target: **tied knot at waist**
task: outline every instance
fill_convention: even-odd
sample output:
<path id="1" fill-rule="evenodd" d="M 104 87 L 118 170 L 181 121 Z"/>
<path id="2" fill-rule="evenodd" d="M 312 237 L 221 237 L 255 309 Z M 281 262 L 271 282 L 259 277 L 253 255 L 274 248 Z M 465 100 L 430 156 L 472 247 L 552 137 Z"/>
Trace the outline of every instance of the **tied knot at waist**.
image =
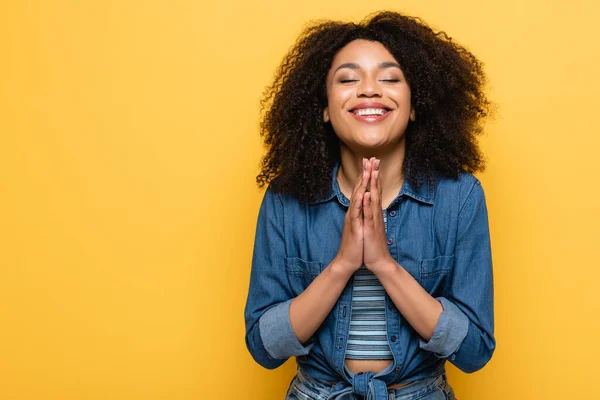
<path id="1" fill-rule="evenodd" d="M 361 372 L 353 376 L 352 382 L 352 386 L 348 386 L 348 384 L 344 382 L 340 382 L 335 388 L 334 392 L 331 393 L 328 398 L 330 400 L 340 400 L 353 398 L 352 394 L 355 394 L 365 398 L 367 400 L 388 400 L 388 390 L 385 382 L 376 378 L 374 372 Z"/>

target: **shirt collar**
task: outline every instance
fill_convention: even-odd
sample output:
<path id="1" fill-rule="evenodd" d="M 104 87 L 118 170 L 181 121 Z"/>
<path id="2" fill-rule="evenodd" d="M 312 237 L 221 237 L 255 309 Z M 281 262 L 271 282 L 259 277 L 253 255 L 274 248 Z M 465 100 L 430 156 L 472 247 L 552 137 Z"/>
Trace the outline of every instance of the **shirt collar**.
<path id="1" fill-rule="evenodd" d="M 407 180 L 404 181 L 398 197 L 407 196 L 424 203 L 433 205 L 434 203 L 435 182 L 425 178 L 423 182 L 418 188 L 412 184 Z M 349 199 L 341 192 L 337 178 L 337 173 L 340 166 L 339 160 L 333 167 L 331 177 L 331 186 L 329 191 L 325 196 L 319 197 L 310 202 L 312 205 L 329 201 L 335 197 L 337 197 L 339 202 L 345 206 L 349 206 Z M 410 163 L 407 166 L 407 176 L 410 169 Z"/>

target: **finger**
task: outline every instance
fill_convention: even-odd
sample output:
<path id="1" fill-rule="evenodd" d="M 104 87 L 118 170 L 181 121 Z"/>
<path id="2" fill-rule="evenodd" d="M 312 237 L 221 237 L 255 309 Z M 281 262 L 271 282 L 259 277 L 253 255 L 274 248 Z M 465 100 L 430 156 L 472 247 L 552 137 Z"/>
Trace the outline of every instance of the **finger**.
<path id="1" fill-rule="evenodd" d="M 377 171 L 377 187 L 379 188 L 379 192 L 381 195 L 381 186 L 379 183 L 379 165 L 381 162 L 381 160 L 377 158 L 375 160 L 375 171 Z"/>
<path id="2" fill-rule="evenodd" d="M 360 193 L 366 191 L 371 175 L 371 172 L 367 162 L 366 167 L 361 175 L 361 178 L 358 186 L 355 191 L 355 193 Z"/>
<path id="3" fill-rule="evenodd" d="M 371 201 L 374 207 L 375 206 L 381 207 L 381 189 L 379 181 L 379 170 L 375 170 L 372 174 L 370 179 L 371 183 Z"/>
<path id="4" fill-rule="evenodd" d="M 375 171 L 377 168 L 377 163 L 378 159 L 375 157 L 371 157 L 369 161 L 370 161 L 372 167 L 372 171 Z"/>
<path id="5" fill-rule="evenodd" d="M 350 201 L 350 210 L 354 210 L 354 207 L 358 207 L 362 210 L 362 197 L 366 190 L 370 177 L 370 173 L 368 165 L 368 160 L 363 157 L 363 169 L 357 180 L 356 185 L 352 194 Z M 360 209 L 358 215 L 354 212 L 350 212 L 350 216 L 353 218 L 359 218 L 362 216 L 362 212 Z M 360 196 L 360 200 L 356 199 Z"/>
<path id="6" fill-rule="evenodd" d="M 379 172 L 378 170 L 377 180 L 377 184 L 379 192 L 379 197 L 381 200 L 382 196 L 382 192 L 383 186 L 380 182 L 379 176 Z"/>
<path id="7" fill-rule="evenodd" d="M 372 194 L 371 192 L 366 192 L 364 195 L 363 205 L 363 209 L 365 224 L 368 225 L 372 225 L 373 223 L 373 212 L 371 204 Z"/>
<path id="8" fill-rule="evenodd" d="M 360 186 L 362 182 L 363 178 L 363 173 L 365 170 L 366 163 L 366 159 L 364 157 L 363 160 L 363 167 L 360 174 L 358 176 L 353 189 L 353 194 L 355 193 Z"/>
<path id="9" fill-rule="evenodd" d="M 361 176 L 361 180 L 359 181 L 360 185 L 356 189 L 351 197 L 349 209 L 351 210 L 350 215 L 353 218 L 360 218 L 361 216 L 362 202 L 363 196 L 365 192 L 366 186 L 370 178 L 368 171 L 364 170 Z M 355 208 L 358 208 L 358 214 L 355 209 Z"/>
<path id="10" fill-rule="evenodd" d="M 351 204 L 350 209 L 350 218 L 353 220 L 360 219 L 362 211 L 363 195 L 361 194 L 357 194 L 359 195 L 355 196 L 355 201 Z"/>
<path id="11" fill-rule="evenodd" d="M 380 161 L 381 160 L 377 159 L 376 164 L 376 169 L 378 172 L 376 179 L 378 189 L 379 199 L 381 199 L 382 191 L 382 186 L 380 183 L 379 177 L 380 165 Z"/>
<path id="12" fill-rule="evenodd" d="M 372 161 L 373 158 L 366 160 L 365 165 L 365 167 L 371 177 L 374 170 L 374 165 Z M 368 181 L 366 187 L 366 191 L 370 191 L 371 190 L 370 185 L 370 181 Z"/>

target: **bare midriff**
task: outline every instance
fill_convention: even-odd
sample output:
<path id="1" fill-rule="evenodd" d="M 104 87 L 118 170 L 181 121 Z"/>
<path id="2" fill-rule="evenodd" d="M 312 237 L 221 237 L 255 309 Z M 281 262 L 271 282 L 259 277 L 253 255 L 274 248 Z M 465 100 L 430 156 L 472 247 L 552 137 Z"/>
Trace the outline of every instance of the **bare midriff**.
<path id="1" fill-rule="evenodd" d="M 362 372 L 369 372 L 378 373 L 382 371 L 389 366 L 393 362 L 390 360 L 360 360 L 346 359 L 345 362 L 348 369 L 354 374 Z M 387 387 L 390 389 L 398 388 L 406 385 L 410 382 L 406 382 L 404 383 L 397 384 Z"/>
<path id="2" fill-rule="evenodd" d="M 392 360 L 362 360 L 346 359 L 345 361 L 346 365 L 351 372 L 355 374 L 362 372 L 369 372 L 378 373 L 386 368 L 391 364 Z"/>

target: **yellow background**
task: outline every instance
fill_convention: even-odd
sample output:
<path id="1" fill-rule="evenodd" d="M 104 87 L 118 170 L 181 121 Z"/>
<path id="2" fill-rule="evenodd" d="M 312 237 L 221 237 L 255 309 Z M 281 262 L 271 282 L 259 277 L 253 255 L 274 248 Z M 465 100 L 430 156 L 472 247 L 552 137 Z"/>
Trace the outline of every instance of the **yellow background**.
<path id="1" fill-rule="evenodd" d="M 558 399 L 597 397 L 600 321 L 598 242 L 600 235 L 598 175 L 600 64 L 598 37 L 599 6 L 592 1 L 377 1 L 338 0 L 272 1 L 175 1 L 107 0 L 5 1 L 0 2 L 0 399 L 282 399 L 294 371 L 294 360 L 271 372 L 255 364 L 245 348 L 243 314 L 256 216 L 261 195 L 254 182 L 262 149 L 258 131 L 258 100 L 282 57 L 306 21 L 319 18 L 358 19 L 377 9 L 389 8 L 417 15 L 447 32 L 485 62 L 490 81 L 489 94 L 499 105 L 498 119 L 488 125 L 480 143 L 488 159 L 488 170 L 480 175 L 488 200 L 495 274 L 497 349 L 491 362 L 482 370 L 469 376 L 449 366 L 450 381 L 460 399 Z"/>

